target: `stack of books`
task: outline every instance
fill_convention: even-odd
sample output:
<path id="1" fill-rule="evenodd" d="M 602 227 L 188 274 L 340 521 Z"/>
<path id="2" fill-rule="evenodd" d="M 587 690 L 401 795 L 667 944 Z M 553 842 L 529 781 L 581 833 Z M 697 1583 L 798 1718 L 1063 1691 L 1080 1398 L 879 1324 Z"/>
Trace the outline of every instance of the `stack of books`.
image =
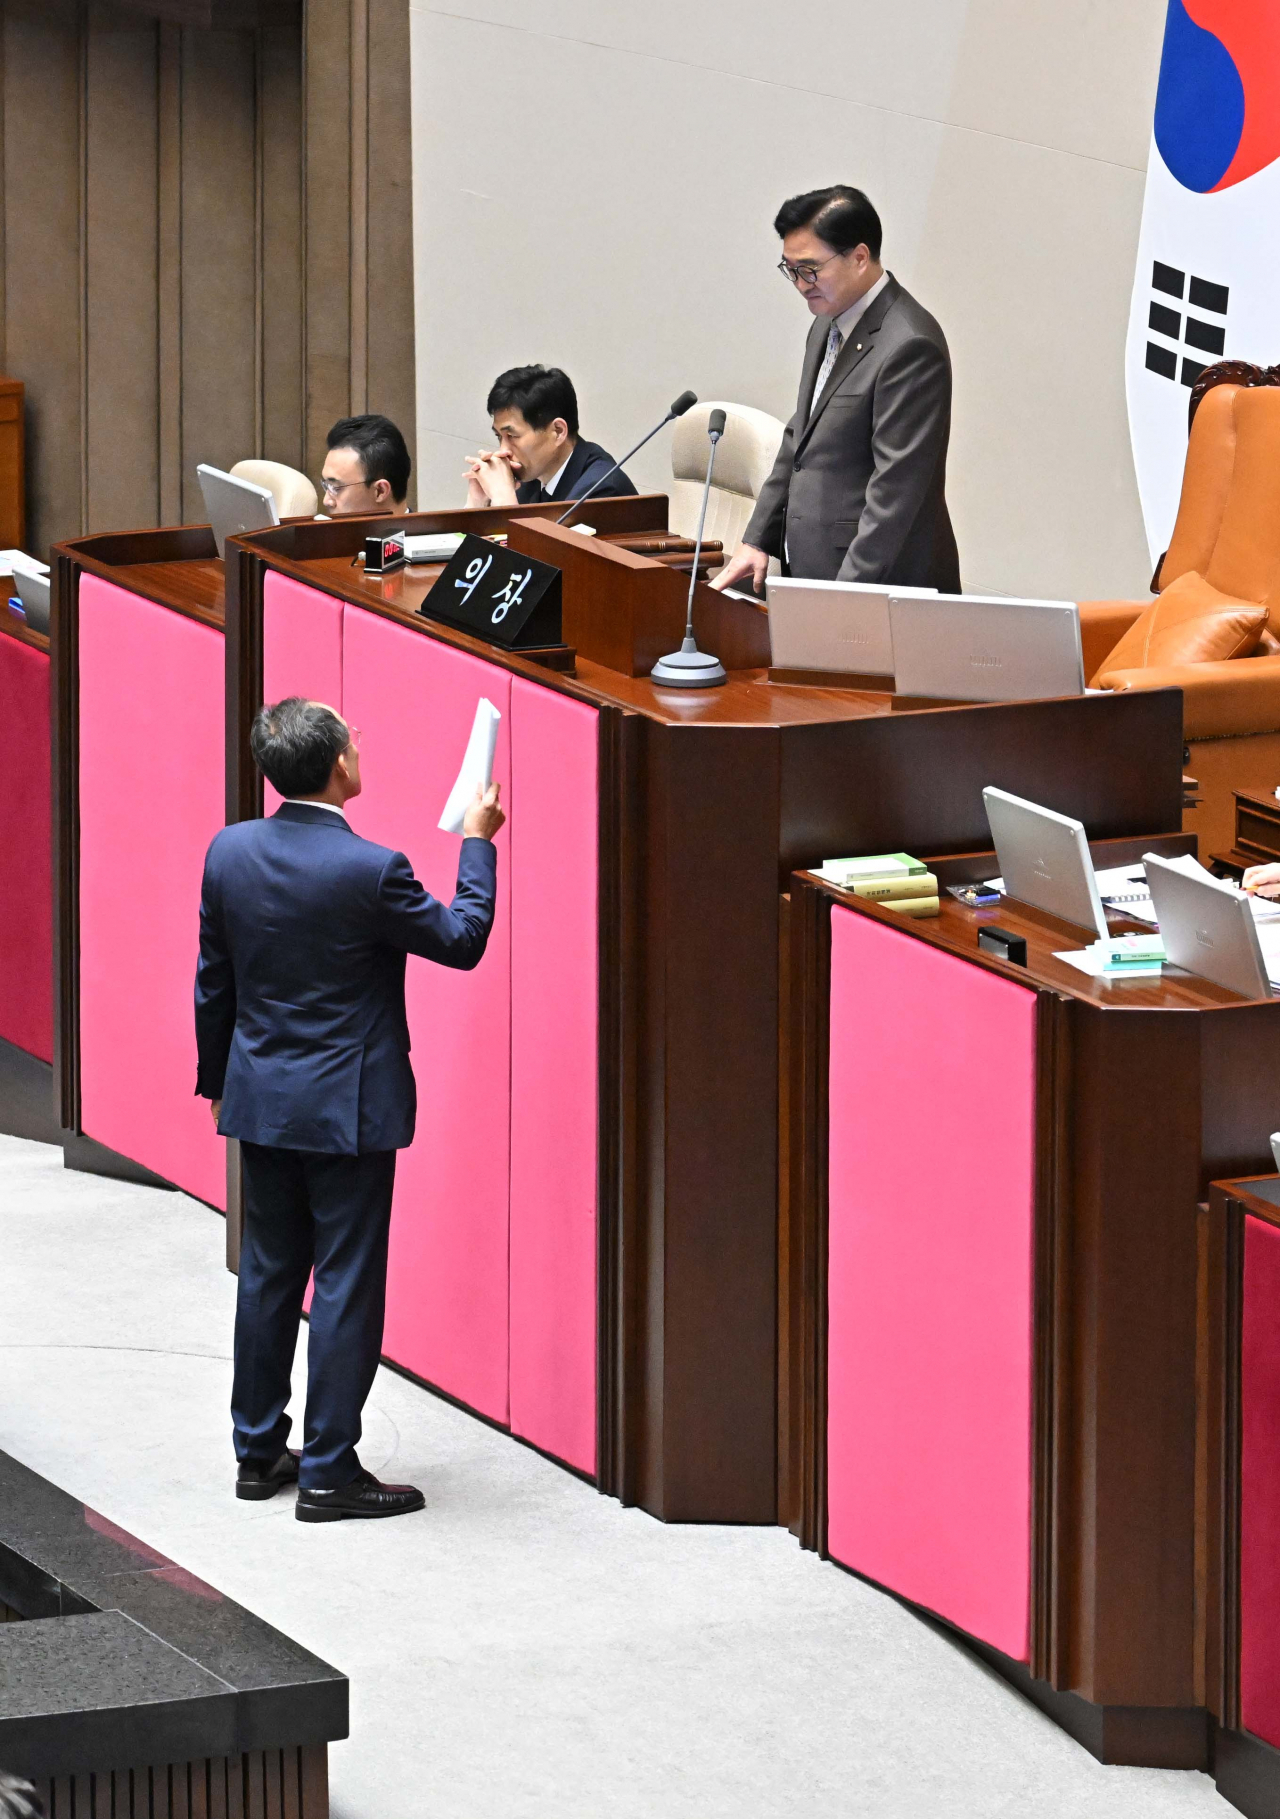
<path id="1" fill-rule="evenodd" d="M 937 878 L 922 862 L 904 853 L 827 860 L 816 872 L 819 877 L 838 888 L 871 900 L 905 915 L 922 918 L 939 916 L 939 890 Z"/>
<path id="2" fill-rule="evenodd" d="M 1166 958 L 1161 935 L 1157 934 L 1148 935 L 1129 934 L 1095 942 L 1088 951 L 1098 956 L 1102 962 L 1102 976 L 1108 978 L 1127 978 L 1160 974 Z"/>

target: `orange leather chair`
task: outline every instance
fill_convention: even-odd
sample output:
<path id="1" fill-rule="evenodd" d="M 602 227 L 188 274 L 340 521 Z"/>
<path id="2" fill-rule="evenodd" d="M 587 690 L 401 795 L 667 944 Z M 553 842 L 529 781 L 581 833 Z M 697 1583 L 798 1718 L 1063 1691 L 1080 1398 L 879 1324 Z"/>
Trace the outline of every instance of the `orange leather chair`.
<path id="1" fill-rule="evenodd" d="M 1110 670 L 1106 661 L 1123 635 L 1148 608 L 1148 602 L 1085 602 L 1080 607 L 1085 674 L 1094 685 L 1118 689 L 1182 688 L 1188 770 L 1199 782 L 1200 804 L 1186 813 L 1186 829 L 1198 834 L 1202 859 L 1234 845 L 1234 789 L 1273 790 L 1280 782 L 1280 638 L 1280 520 L 1280 388 L 1271 374 L 1224 362 L 1220 382 L 1210 368 L 1197 386 L 1179 509 L 1173 535 L 1153 581 L 1169 621 L 1240 607 L 1267 608 L 1270 615 L 1256 654 L 1215 661 L 1190 661 Z M 1244 372 L 1258 376 L 1242 383 L 1229 382 Z"/>

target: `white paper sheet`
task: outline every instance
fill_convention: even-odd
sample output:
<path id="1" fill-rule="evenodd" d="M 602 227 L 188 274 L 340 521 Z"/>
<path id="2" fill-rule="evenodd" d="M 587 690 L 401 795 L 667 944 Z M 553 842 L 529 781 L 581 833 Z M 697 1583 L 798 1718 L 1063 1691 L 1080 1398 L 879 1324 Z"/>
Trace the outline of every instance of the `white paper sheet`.
<path id="1" fill-rule="evenodd" d="M 461 768 L 438 824 L 440 830 L 453 834 L 462 834 L 465 814 L 474 799 L 478 785 L 486 790 L 491 782 L 494 755 L 501 714 L 488 699 L 482 697 L 479 701 Z"/>
<path id="2" fill-rule="evenodd" d="M 1159 966 L 1144 967 L 1136 966 L 1124 972 L 1106 973 L 1107 959 L 1105 954 L 1088 949 L 1057 952 L 1053 957 L 1072 966 L 1090 977 L 1107 977 L 1110 982 L 1122 982 L 1126 979 L 1140 979 L 1145 983 L 1160 976 L 1163 969 Z"/>
<path id="3" fill-rule="evenodd" d="M 447 562 L 456 552 L 463 540 L 463 533 L 410 533 L 404 538 L 406 559 L 409 564 Z"/>
<path id="4" fill-rule="evenodd" d="M 48 565 L 20 550 L 14 549 L 0 550 L 0 573 L 32 575 L 38 577 L 47 576 L 50 572 Z"/>

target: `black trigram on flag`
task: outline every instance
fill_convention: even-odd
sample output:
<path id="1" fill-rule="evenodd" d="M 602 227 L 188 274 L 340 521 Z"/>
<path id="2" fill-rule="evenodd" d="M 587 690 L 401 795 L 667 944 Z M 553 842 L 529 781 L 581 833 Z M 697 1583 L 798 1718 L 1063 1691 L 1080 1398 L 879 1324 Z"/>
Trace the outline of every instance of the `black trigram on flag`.
<path id="1" fill-rule="evenodd" d="M 1206 320 L 1164 300 L 1169 299 L 1224 318 L 1228 311 L 1229 287 L 1181 271 L 1156 260 L 1152 271 L 1152 290 L 1157 294 L 1150 303 L 1147 328 L 1164 340 L 1147 342 L 1145 366 L 1151 372 L 1191 388 L 1210 362 L 1180 353 L 1182 345 L 1218 359 L 1224 354 L 1225 323 Z"/>

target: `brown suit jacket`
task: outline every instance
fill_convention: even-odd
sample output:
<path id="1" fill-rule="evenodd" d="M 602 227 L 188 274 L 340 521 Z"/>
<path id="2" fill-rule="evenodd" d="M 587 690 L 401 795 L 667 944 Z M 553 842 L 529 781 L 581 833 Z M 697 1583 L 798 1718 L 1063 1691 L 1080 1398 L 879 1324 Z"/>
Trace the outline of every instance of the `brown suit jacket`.
<path id="1" fill-rule="evenodd" d="M 951 366 L 945 338 L 936 320 L 891 277 L 852 332 L 812 413 L 809 406 L 829 334 L 830 318 L 815 318 L 808 339 L 796 408 L 745 534 L 745 542 L 787 560 L 787 572 L 800 577 L 935 587 L 949 592 L 960 591 L 958 553 L 945 499 L 945 473 L 951 410 Z"/>

